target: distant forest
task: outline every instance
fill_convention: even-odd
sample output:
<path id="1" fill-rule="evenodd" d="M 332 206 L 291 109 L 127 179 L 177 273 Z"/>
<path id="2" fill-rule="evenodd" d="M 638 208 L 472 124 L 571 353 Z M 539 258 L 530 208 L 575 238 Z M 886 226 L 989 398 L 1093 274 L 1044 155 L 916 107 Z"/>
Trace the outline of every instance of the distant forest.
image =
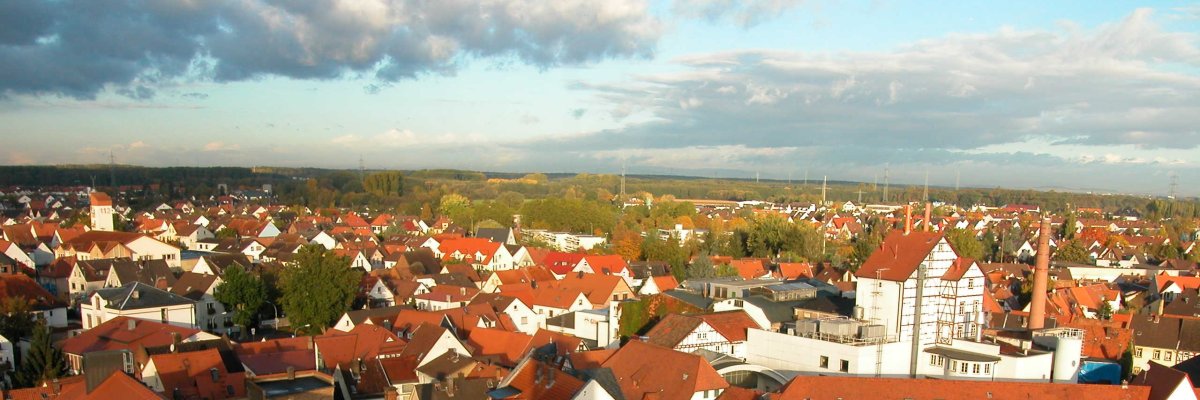
<path id="1" fill-rule="evenodd" d="M 495 173 L 459 170 L 369 171 L 266 167 L 179 167 L 157 168 L 135 166 L 80 165 L 76 166 L 0 166 L 0 186 L 41 186 L 94 185 L 111 189 L 111 184 L 142 189 L 126 198 L 141 203 L 218 195 L 218 184 L 225 184 L 230 190 L 261 189 L 263 184 L 271 184 L 278 202 L 316 207 L 368 207 L 415 215 L 426 214 L 438 209 L 444 196 L 457 193 L 474 203 L 503 201 L 516 210 L 526 202 L 541 199 L 562 199 L 611 205 L 621 186 L 620 176 L 603 174 L 545 174 Z M 1106 212 L 1131 211 L 1150 219 L 1168 217 L 1200 218 L 1200 210 L 1195 199 L 1173 200 L 1161 197 L 986 188 L 961 188 L 929 187 L 928 199 L 968 207 L 974 204 L 1033 204 L 1053 212 L 1084 207 L 1102 209 Z M 818 202 L 823 198 L 820 182 L 764 181 L 667 176 L 637 176 L 626 177 L 625 192 L 632 197 L 661 199 L 763 200 L 777 202 Z M 832 202 L 859 201 L 874 203 L 883 201 L 884 186 L 867 183 L 830 181 L 825 192 L 825 199 Z M 892 185 L 888 190 L 888 202 L 922 201 L 924 188 L 918 185 Z"/>

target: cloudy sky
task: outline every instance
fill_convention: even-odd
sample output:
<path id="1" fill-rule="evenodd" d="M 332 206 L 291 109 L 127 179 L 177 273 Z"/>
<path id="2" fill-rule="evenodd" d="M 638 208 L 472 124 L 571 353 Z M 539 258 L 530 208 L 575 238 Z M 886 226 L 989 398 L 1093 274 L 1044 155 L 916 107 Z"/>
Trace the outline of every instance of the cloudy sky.
<path id="1" fill-rule="evenodd" d="M 151 1 L 92 0 L 0 1 L 0 164 L 106 163 L 111 152 L 120 163 L 148 165 L 266 165 L 356 168 L 361 156 L 368 168 L 462 168 L 498 171 L 600 172 L 665 173 L 703 176 L 831 179 L 872 181 L 889 169 L 892 181 L 951 185 L 1062 188 L 1166 194 L 1172 174 L 1178 176 L 1180 194 L 1200 195 L 1200 6 L 1176 2 L 1148 3 L 1079 1 L 983 6 L 970 2 L 738 0 L 195 0 Z"/>

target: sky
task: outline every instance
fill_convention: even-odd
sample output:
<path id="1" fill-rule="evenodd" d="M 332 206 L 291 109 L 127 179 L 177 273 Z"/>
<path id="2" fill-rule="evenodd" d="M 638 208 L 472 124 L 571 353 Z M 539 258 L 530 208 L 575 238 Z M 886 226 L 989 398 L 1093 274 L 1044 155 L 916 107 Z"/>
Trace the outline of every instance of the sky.
<path id="1" fill-rule="evenodd" d="M 1181 2 L 977 2 L 738 0 L 210 0 L 137 1 L 35 0 L 0 2 L 0 165 L 108 163 L 156 166 L 297 166 L 380 169 L 458 168 L 491 171 L 662 174 L 745 178 L 880 181 L 931 185 L 1085 190 L 1100 192 L 1168 194 L 1174 178 L 1178 195 L 1200 195 L 1200 5 Z"/>

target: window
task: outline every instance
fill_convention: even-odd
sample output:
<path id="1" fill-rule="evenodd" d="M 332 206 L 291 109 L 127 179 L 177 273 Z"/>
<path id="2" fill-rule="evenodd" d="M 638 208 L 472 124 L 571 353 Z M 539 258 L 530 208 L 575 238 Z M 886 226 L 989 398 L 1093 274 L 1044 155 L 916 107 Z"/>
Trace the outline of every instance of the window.
<path id="1" fill-rule="evenodd" d="M 957 370 L 957 368 L 958 362 L 955 360 L 951 360 L 951 365 L 950 370 L 952 371 Z"/>
<path id="2" fill-rule="evenodd" d="M 829 358 L 826 356 L 820 356 L 819 362 L 819 366 L 822 368 L 828 368 L 829 366 Z"/>
<path id="3" fill-rule="evenodd" d="M 984 364 L 983 366 L 983 370 L 984 374 L 990 374 L 990 364 Z"/>
<path id="4" fill-rule="evenodd" d="M 972 279 L 967 279 L 967 285 L 968 289 L 973 289 L 974 287 L 974 280 Z"/>
<path id="5" fill-rule="evenodd" d="M 960 363 L 960 372 L 962 373 L 966 373 L 968 370 L 968 364 L 967 362 L 964 362 Z"/>
<path id="6" fill-rule="evenodd" d="M 521 319 L 521 324 L 528 324 L 528 317 L 526 316 L 522 316 Z"/>
<path id="7" fill-rule="evenodd" d="M 219 380 L 219 373 L 217 369 L 215 368 L 210 368 L 209 373 L 210 371 L 211 377 L 213 382 L 218 382 Z"/>
<path id="8" fill-rule="evenodd" d="M 981 369 L 981 367 L 979 363 L 973 363 L 972 366 L 972 373 L 975 374 L 979 374 Z"/>
<path id="9" fill-rule="evenodd" d="M 840 371 L 843 372 L 849 372 L 849 361 L 847 360 L 841 360 Z"/>
<path id="10" fill-rule="evenodd" d="M 1173 354 L 1171 351 L 1167 351 L 1164 355 L 1164 361 L 1172 361 L 1172 358 Z"/>
<path id="11" fill-rule="evenodd" d="M 168 315 L 167 310 L 166 308 L 161 308 L 160 310 L 160 314 L 161 322 L 166 324 Z"/>
<path id="12" fill-rule="evenodd" d="M 1159 360 L 1161 357 L 1161 351 L 1159 350 L 1154 350 L 1152 354 L 1152 359 L 1155 360 Z"/>
<path id="13" fill-rule="evenodd" d="M 707 338 L 707 333 L 703 332 L 699 332 L 701 333 L 697 333 L 697 339 L 700 340 L 706 340 Z"/>
<path id="14" fill-rule="evenodd" d="M 1143 357 L 1143 349 L 1140 347 L 1136 347 L 1138 348 L 1135 348 L 1134 354 L 1136 358 L 1140 358 Z"/>

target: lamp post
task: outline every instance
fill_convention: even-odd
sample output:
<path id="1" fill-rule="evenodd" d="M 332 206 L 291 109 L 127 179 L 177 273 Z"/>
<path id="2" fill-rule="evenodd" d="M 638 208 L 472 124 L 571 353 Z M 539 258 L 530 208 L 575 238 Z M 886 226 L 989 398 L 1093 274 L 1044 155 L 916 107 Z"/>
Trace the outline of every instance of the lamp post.
<path id="1" fill-rule="evenodd" d="M 273 312 L 274 328 L 278 330 L 278 325 L 279 323 L 278 318 L 279 318 L 277 306 L 272 302 L 268 301 L 265 301 L 265 303 L 269 304 L 273 307 Z"/>

